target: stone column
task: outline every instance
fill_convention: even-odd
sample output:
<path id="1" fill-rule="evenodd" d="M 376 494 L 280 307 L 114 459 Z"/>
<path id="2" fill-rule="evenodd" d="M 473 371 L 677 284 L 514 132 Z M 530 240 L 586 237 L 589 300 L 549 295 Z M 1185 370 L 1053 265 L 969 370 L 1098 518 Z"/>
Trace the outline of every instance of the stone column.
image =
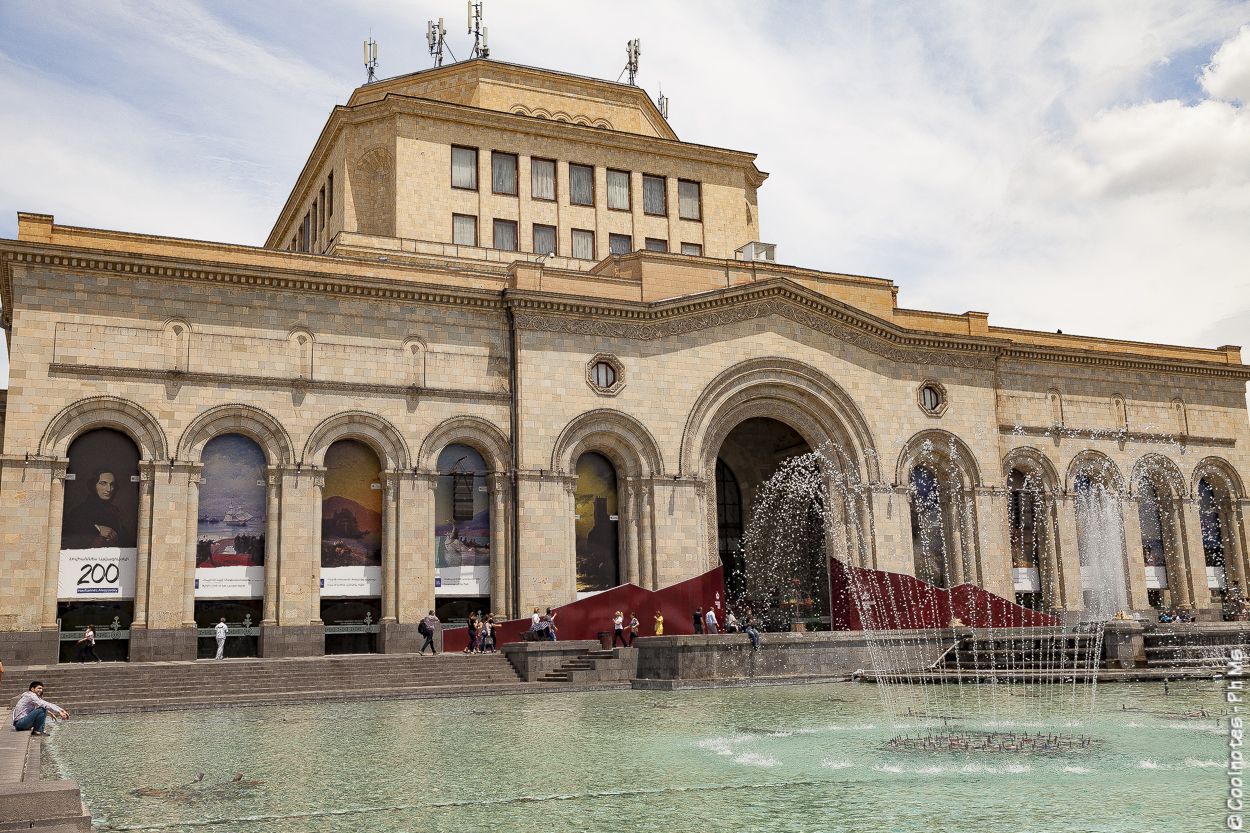
<path id="1" fill-rule="evenodd" d="M 183 556 L 184 561 L 183 586 L 183 611 L 182 628 L 195 628 L 194 603 L 196 552 L 198 537 L 198 510 L 200 494 L 200 475 L 202 464 L 187 464 L 186 526 L 185 545 Z"/>
<path id="2" fill-rule="evenodd" d="M 264 473 L 266 484 L 266 525 L 263 610 L 261 626 L 274 626 L 278 625 L 277 606 L 280 554 L 280 503 L 281 473 L 279 469 L 267 468 Z"/>
<path id="3" fill-rule="evenodd" d="M 311 477 L 311 541 L 311 577 L 309 625 L 323 625 L 320 615 L 320 576 L 322 541 L 322 505 L 325 476 L 323 469 Z"/>
<path id="4" fill-rule="evenodd" d="M 654 561 L 655 556 L 652 531 L 653 527 L 652 513 L 654 506 L 652 484 L 651 479 L 641 479 L 638 504 L 639 512 L 639 535 L 640 583 L 643 588 L 656 590 L 655 577 L 656 573 Z"/>
<path id="5" fill-rule="evenodd" d="M 952 490 L 947 505 L 943 506 L 944 527 L 947 532 L 944 549 L 944 553 L 947 566 L 947 587 L 953 587 L 965 583 L 964 564 L 964 551 L 962 529 L 962 490 L 956 492 Z"/>
<path id="6" fill-rule="evenodd" d="M 1245 562 L 1240 540 L 1240 528 L 1236 503 L 1230 500 L 1219 509 L 1221 531 L 1223 536 L 1226 583 L 1230 580 L 1236 580 L 1244 597 L 1247 591 Z"/>
<path id="7" fill-rule="evenodd" d="M 1165 550 L 1165 559 L 1169 586 L 1174 606 L 1193 606 L 1193 598 L 1188 574 L 1186 550 L 1184 540 L 1184 513 L 1181 505 L 1182 499 L 1178 497 L 1160 495 L 1160 512 L 1163 523 L 1163 534 Z"/>
<path id="8" fill-rule="evenodd" d="M 828 505 L 829 528 L 825 530 L 825 538 L 826 550 L 830 556 L 844 563 L 856 566 L 863 566 L 856 557 L 857 554 L 849 543 L 848 523 L 846 502 L 840 490 L 836 490 L 831 476 L 825 475 L 826 494 Z"/>
<path id="9" fill-rule="evenodd" d="M 637 483 L 636 479 L 631 478 L 626 480 L 624 492 L 625 496 L 625 504 L 623 513 L 624 523 L 617 527 L 623 532 L 624 568 L 621 572 L 622 583 L 630 583 L 638 586 L 640 572 L 639 567 L 638 526 L 636 514 L 637 508 Z"/>
<path id="10" fill-rule="evenodd" d="M 1015 600 L 1015 590 L 1007 508 L 1007 501 L 1011 498 L 1004 490 L 991 487 L 978 487 L 973 490 L 977 522 L 975 539 L 981 554 L 978 573 L 981 586 L 986 590 L 1011 600 Z M 1035 510 L 1035 525 L 1041 520 Z"/>
<path id="11" fill-rule="evenodd" d="M 861 566 L 872 569 L 878 569 L 877 564 L 878 560 L 876 548 L 876 540 L 873 517 L 873 495 L 870 487 L 866 487 L 865 491 L 856 495 L 855 502 L 859 517 L 859 521 L 857 533 L 858 543 L 862 553 Z"/>
<path id="12" fill-rule="evenodd" d="M 142 461 L 139 466 L 140 478 L 138 525 L 136 543 L 136 571 L 134 609 L 134 614 L 130 630 L 147 629 L 148 594 L 150 561 L 154 464 L 150 461 Z"/>
<path id="13" fill-rule="evenodd" d="M 61 533 L 64 504 L 64 485 L 68 459 L 55 460 L 51 465 L 49 473 L 50 478 L 43 597 L 43 611 L 41 629 L 54 632 L 58 630 L 57 617 L 58 585 Z M 59 653 L 59 642 L 56 649 Z"/>
<path id="14" fill-rule="evenodd" d="M 382 508 L 382 617 L 379 623 L 388 624 L 397 623 L 398 598 L 396 535 L 397 520 L 396 503 L 396 473 L 389 471 L 380 473 L 380 478 L 383 495 Z"/>
<path id="15" fill-rule="evenodd" d="M 488 486 L 491 498 L 490 523 L 490 586 L 491 612 L 500 620 L 507 618 L 508 604 L 510 594 L 507 579 L 507 567 L 509 552 L 505 519 L 505 493 L 507 482 L 507 474 L 495 473 L 488 478 Z"/>
<path id="16" fill-rule="evenodd" d="M 577 476 L 565 477 L 563 484 L 566 496 L 565 504 L 566 508 L 564 519 L 568 531 L 567 536 L 567 567 L 566 571 L 567 583 L 562 599 L 557 595 L 558 591 L 553 592 L 552 606 L 568 603 L 577 600 L 577 584 L 576 533 L 575 524 Z"/>
<path id="17" fill-rule="evenodd" d="M 1084 609 L 1080 566 L 1079 543 L 1076 518 L 1076 500 L 1071 494 L 1056 498 L 1055 504 L 1058 530 L 1059 553 L 1058 564 L 1065 611 L 1076 611 Z"/>
<path id="18" fill-rule="evenodd" d="M 1058 524 L 1056 518 L 1060 504 L 1049 491 L 1041 494 L 1040 505 L 1034 508 L 1035 524 L 1042 529 L 1042 546 L 1039 552 L 1039 576 L 1042 586 L 1044 608 L 1049 611 L 1062 612 L 1065 608 L 1065 596 L 1062 579 L 1062 563 Z"/>
<path id="19" fill-rule="evenodd" d="M 1149 606 L 1141 538 L 1139 509 L 1137 501 L 1125 498 L 1121 504 L 1124 540 L 1126 585 L 1129 605 L 1134 610 L 1147 610 Z"/>
<path id="20" fill-rule="evenodd" d="M 1205 553 L 1203 543 L 1198 499 L 1187 498 L 1180 501 L 1185 533 L 1185 561 L 1190 577 L 1191 602 L 1196 610 L 1210 608 L 1212 603 L 1208 582 Z"/>

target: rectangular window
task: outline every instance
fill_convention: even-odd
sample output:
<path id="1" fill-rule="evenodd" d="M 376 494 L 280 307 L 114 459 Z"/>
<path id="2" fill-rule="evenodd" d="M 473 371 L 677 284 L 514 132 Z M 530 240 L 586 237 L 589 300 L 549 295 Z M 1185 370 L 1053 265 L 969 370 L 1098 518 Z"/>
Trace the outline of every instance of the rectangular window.
<path id="1" fill-rule="evenodd" d="M 512 154 L 492 152 L 492 192 L 496 194 L 511 195 L 517 195 L 517 156 Z"/>
<path id="2" fill-rule="evenodd" d="M 665 216 L 667 212 L 666 207 L 666 187 L 665 180 L 660 177 L 643 175 L 644 212 L 650 215 Z"/>
<path id="3" fill-rule="evenodd" d="M 595 260 L 595 237 L 592 231 L 574 229 L 572 232 L 572 257 L 582 259 L 591 260 Z"/>
<path id="4" fill-rule="evenodd" d="M 452 146 L 452 187 L 473 190 L 477 190 L 477 149 L 472 149 Z"/>
<path id="5" fill-rule="evenodd" d="M 609 234 L 609 245 L 610 253 L 615 255 L 622 254 L 629 254 L 632 250 L 632 244 L 631 237 L 627 235 L 613 234 Z"/>
<path id="6" fill-rule="evenodd" d="M 319 219 L 319 224 L 323 233 L 325 228 L 326 210 L 326 188 L 323 186 L 320 193 L 320 197 L 321 213 Z"/>
<path id="7" fill-rule="evenodd" d="M 453 214 L 453 245 L 477 246 L 477 218 L 470 215 Z"/>
<path id="8" fill-rule="evenodd" d="M 702 247 L 700 244 L 686 243 L 682 243 L 681 248 L 682 255 L 702 256 Z"/>
<path id="9" fill-rule="evenodd" d="M 607 190 L 607 203 L 609 209 L 629 211 L 630 207 L 630 174 L 624 171 L 608 170 L 606 174 Z"/>
<path id="10" fill-rule="evenodd" d="M 699 221 L 701 217 L 701 193 L 700 183 L 691 181 L 679 180 L 678 186 L 679 206 L 679 217 L 683 219 Z"/>
<path id="11" fill-rule="evenodd" d="M 667 252 L 667 241 L 660 239 L 650 238 L 646 238 L 645 244 L 647 250 L 658 252 Z"/>
<path id="12" fill-rule="evenodd" d="M 515 221 L 508 221 L 495 219 L 493 223 L 493 243 L 496 250 L 517 251 L 517 225 Z"/>
<path id="13" fill-rule="evenodd" d="M 327 216 L 332 216 L 333 214 L 334 195 L 333 186 L 333 172 L 329 172 L 327 180 L 327 192 L 328 196 L 327 207 Z"/>
<path id="14" fill-rule="evenodd" d="M 556 173 L 556 166 L 554 160 L 534 159 L 531 162 L 531 195 L 533 199 L 554 201 L 556 197 L 555 179 Z"/>
<path id="15" fill-rule="evenodd" d="M 310 212 L 311 218 L 311 240 L 315 242 L 318 238 L 319 234 L 318 221 L 318 206 L 317 201 L 314 201 Z"/>
<path id="16" fill-rule="evenodd" d="M 309 242 L 310 222 L 311 224 L 310 214 L 306 214 L 301 232 L 301 250 L 305 252 L 310 250 Z"/>
<path id="17" fill-rule="evenodd" d="M 593 167 L 587 166 L 570 164 L 569 168 L 570 190 L 570 200 L 571 204 L 592 206 L 594 204 Z"/>
<path id="18" fill-rule="evenodd" d="M 540 255 L 556 253 L 556 230 L 554 226 L 542 225 L 535 224 L 533 227 L 533 252 Z"/>

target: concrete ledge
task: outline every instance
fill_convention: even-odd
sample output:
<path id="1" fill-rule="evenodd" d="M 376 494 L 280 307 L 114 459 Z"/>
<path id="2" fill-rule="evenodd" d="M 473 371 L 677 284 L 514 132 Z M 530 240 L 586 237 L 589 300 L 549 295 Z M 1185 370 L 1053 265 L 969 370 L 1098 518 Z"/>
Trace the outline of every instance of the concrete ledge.
<path id="1" fill-rule="evenodd" d="M 632 689 L 637 690 L 668 691 L 761 686 L 800 685 L 851 682 L 851 676 L 792 676 L 790 677 L 759 677 L 751 679 L 739 679 L 733 678 L 709 680 L 648 680 L 636 679 L 632 681 Z"/>
<path id="2" fill-rule="evenodd" d="M 129 644 L 129 661 L 137 662 L 194 661 L 197 654 L 197 630 L 192 628 L 166 629 L 144 629 L 131 629 Z"/>
<path id="3" fill-rule="evenodd" d="M 58 825 L 63 829 L 91 831 L 91 821 L 81 797 L 80 789 L 76 781 L 28 781 L 15 784 L 0 784 L 0 823 L 0 831 L 42 829 Z"/>
<path id="4" fill-rule="evenodd" d="M 317 657 L 325 655 L 325 633 L 324 624 L 306 625 L 262 626 L 259 641 L 259 652 L 262 657 L 267 658 Z"/>
<path id="5" fill-rule="evenodd" d="M 59 635 L 55 630 L 41 631 L 16 631 L 0 632 L 0 661 L 10 665 L 56 665 L 59 659 Z"/>
<path id="6" fill-rule="evenodd" d="M 566 662 L 592 650 L 600 649 L 598 640 L 578 640 L 561 642 L 533 642 L 507 643 L 500 646 L 500 650 L 522 679 L 528 682 L 534 682 L 547 673 L 556 669 Z"/>

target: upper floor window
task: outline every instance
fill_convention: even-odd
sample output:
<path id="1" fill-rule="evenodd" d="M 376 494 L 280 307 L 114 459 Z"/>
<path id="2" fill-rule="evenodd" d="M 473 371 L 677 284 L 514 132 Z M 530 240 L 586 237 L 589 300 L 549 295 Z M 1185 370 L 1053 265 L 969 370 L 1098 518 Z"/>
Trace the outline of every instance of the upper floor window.
<path id="1" fill-rule="evenodd" d="M 533 253 L 541 255 L 552 254 L 556 254 L 556 230 L 554 226 L 534 224 L 533 229 Z"/>
<path id="2" fill-rule="evenodd" d="M 615 255 L 626 254 L 632 252 L 632 241 L 630 236 L 618 234 L 609 234 L 609 245 L 610 253 Z"/>
<path id="3" fill-rule="evenodd" d="M 333 172 L 329 172 L 327 179 L 327 216 L 333 216 L 334 192 L 334 183 Z"/>
<path id="4" fill-rule="evenodd" d="M 452 146 L 452 187 L 473 190 L 477 190 L 477 149 Z"/>
<path id="5" fill-rule="evenodd" d="M 688 243 L 681 243 L 681 252 L 683 255 L 702 256 L 702 247 L 700 244 Z"/>
<path id="6" fill-rule="evenodd" d="M 580 259 L 584 259 L 591 260 L 595 259 L 595 240 L 593 231 L 573 229 L 571 234 L 572 250 L 572 257 Z"/>
<path id="7" fill-rule="evenodd" d="M 477 246 L 477 218 L 470 215 L 453 214 L 453 245 Z"/>
<path id="8" fill-rule="evenodd" d="M 650 251 L 661 252 L 667 252 L 667 241 L 662 239 L 650 238 L 646 238 L 645 243 L 646 249 Z"/>
<path id="9" fill-rule="evenodd" d="M 630 174 L 624 171 L 608 170 L 606 173 L 608 209 L 630 211 Z"/>
<path id="10" fill-rule="evenodd" d="M 517 156 L 512 154 L 492 152 L 492 192 L 496 194 L 517 195 Z"/>
<path id="11" fill-rule="evenodd" d="M 701 183 L 684 180 L 680 180 L 678 184 L 679 210 L 679 217 L 683 219 L 699 221 L 701 217 Z"/>
<path id="12" fill-rule="evenodd" d="M 589 166 L 570 164 L 569 169 L 570 200 L 571 204 L 592 206 L 594 203 L 593 168 Z"/>
<path id="13" fill-rule="evenodd" d="M 531 195 L 533 199 L 548 200 L 554 201 L 556 197 L 555 178 L 555 172 L 556 166 L 554 160 L 535 159 L 531 160 Z"/>
<path id="14" fill-rule="evenodd" d="M 493 241 L 495 250 L 517 251 L 517 222 L 495 219 L 493 223 Z"/>
<path id="15" fill-rule="evenodd" d="M 321 213 L 319 217 L 319 223 L 322 233 L 324 233 L 326 213 L 326 191 L 324 187 L 321 190 L 319 203 L 321 207 Z"/>
<path id="16" fill-rule="evenodd" d="M 655 176 L 643 176 L 643 184 L 644 214 L 663 216 L 667 214 L 666 205 L 666 184 L 664 178 Z"/>

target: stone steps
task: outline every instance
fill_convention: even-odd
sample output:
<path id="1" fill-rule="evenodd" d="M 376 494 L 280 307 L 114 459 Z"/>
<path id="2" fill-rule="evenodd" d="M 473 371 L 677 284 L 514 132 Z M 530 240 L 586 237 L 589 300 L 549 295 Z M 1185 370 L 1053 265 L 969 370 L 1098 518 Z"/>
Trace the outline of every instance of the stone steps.
<path id="1" fill-rule="evenodd" d="M 539 677 L 539 682 L 587 684 L 605 683 L 629 681 L 636 676 L 638 663 L 636 649 L 614 649 L 591 650 L 565 662 L 555 669 Z"/>
<path id="2" fill-rule="evenodd" d="M 172 708 L 190 708 L 300 701 L 370 699 L 443 693 L 454 694 L 474 690 L 513 690 L 526 687 L 511 664 L 501 655 L 437 655 L 336 655 L 328 657 L 291 659 L 178 662 L 31 667 L 10 669 L 0 690 L 0 705 L 9 706 L 34 678 L 45 683 L 45 697 L 75 714 Z"/>

